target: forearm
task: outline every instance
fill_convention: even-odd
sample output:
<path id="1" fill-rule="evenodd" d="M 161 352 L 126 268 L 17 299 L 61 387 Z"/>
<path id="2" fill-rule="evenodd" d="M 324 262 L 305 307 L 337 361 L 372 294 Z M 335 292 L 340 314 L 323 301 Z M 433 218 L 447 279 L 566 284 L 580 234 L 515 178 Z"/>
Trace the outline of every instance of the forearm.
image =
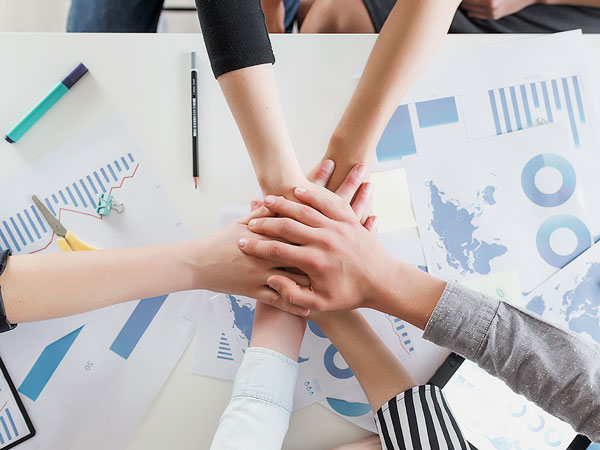
<path id="1" fill-rule="evenodd" d="M 194 267 L 194 252 L 202 250 L 200 241 L 122 249 L 64 253 L 20 255 L 10 257 L 5 271 L 0 278 L 1 291 L 9 322 L 14 323 L 41 320 L 80 313 L 126 301 L 150 297 L 193 288 L 197 282 Z"/>
<path id="2" fill-rule="evenodd" d="M 414 386 L 415 382 L 398 360 L 372 329 L 361 313 L 357 310 L 352 311 L 323 313 L 316 316 L 315 321 L 336 347 L 353 372 L 367 396 L 372 409 L 376 411 L 386 402 L 398 394 Z"/>
<path id="3" fill-rule="evenodd" d="M 293 187 L 301 183 L 305 178 L 296 159 L 281 107 L 271 64 L 264 64 L 227 73 L 218 78 L 221 87 L 243 138 L 253 164 L 260 186 L 265 193 L 282 195 L 290 193 Z"/>
<path id="4" fill-rule="evenodd" d="M 298 316 L 284 312 L 274 307 L 257 301 L 250 345 L 252 347 L 262 347 L 279 353 L 294 361 L 298 360 L 300 349 L 306 326 L 306 320 Z"/>
<path id="5" fill-rule="evenodd" d="M 326 156 L 336 162 L 337 168 L 342 167 L 342 173 L 346 173 L 349 168 L 358 163 L 370 164 L 374 156 L 376 146 L 390 118 L 405 94 L 424 68 L 441 43 L 446 33 L 460 1 L 454 0 L 407 0 L 396 3 L 377 39 L 357 87 L 331 139 Z"/>
<path id="6" fill-rule="evenodd" d="M 284 25 L 285 13 L 285 9 L 283 1 L 279 0 L 261 0 L 261 3 L 268 31 L 271 33 L 284 33 L 285 31 Z"/>
<path id="7" fill-rule="evenodd" d="M 538 317 L 508 304 L 468 289 L 460 285 L 449 283 L 424 332 L 425 338 L 450 349 L 475 362 L 486 371 L 502 380 L 512 389 L 532 401 L 551 414 L 569 423 L 579 432 L 586 435 L 594 441 L 600 440 L 600 398 L 597 394 L 600 389 L 600 352 L 598 348 L 565 330 L 550 324 Z"/>
<path id="8" fill-rule="evenodd" d="M 600 7 L 600 0 L 537 0 L 537 4 L 552 5 L 566 5 L 577 6 L 596 7 Z"/>

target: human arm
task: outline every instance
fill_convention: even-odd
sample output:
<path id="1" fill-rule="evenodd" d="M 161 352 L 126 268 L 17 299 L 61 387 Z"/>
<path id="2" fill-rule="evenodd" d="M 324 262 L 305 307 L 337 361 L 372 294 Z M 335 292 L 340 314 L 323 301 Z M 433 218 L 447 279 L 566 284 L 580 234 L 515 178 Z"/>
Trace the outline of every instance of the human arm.
<path id="1" fill-rule="evenodd" d="M 249 257 L 235 247 L 240 235 L 249 236 L 245 223 L 253 217 L 269 213 L 263 209 L 254 212 L 250 217 L 228 225 L 210 236 L 192 241 L 159 245 L 83 252 L 51 253 L 9 256 L 6 268 L 0 277 L 0 290 L 9 323 L 15 323 L 40 320 L 81 313 L 126 301 L 156 296 L 189 289 L 205 289 L 249 296 L 269 303 L 276 302 L 277 294 L 265 284 L 268 276 L 278 270 L 276 265 L 267 260 Z M 302 275 L 292 275 L 302 283 Z M 293 312 L 301 313 L 299 308 Z"/>
<path id="2" fill-rule="evenodd" d="M 255 315 L 250 344 L 235 378 L 231 400 L 220 420 L 211 448 L 215 450 L 240 449 L 280 450 L 288 427 L 293 404 L 293 397 L 297 377 L 298 365 L 297 361 L 306 323 L 304 319 L 281 311 L 258 301 L 256 305 Z"/>
<path id="3" fill-rule="evenodd" d="M 299 205 L 278 197 L 265 204 L 274 214 L 285 208 L 288 216 L 298 220 L 283 232 L 277 223 L 278 217 L 257 219 L 252 228 L 255 232 L 286 239 L 299 245 L 291 246 L 280 242 L 248 240 L 242 248 L 244 252 L 254 255 L 269 255 L 279 263 L 297 267 L 309 276 L 312 287 L 301 287 L 283 277 L 275 276 L 266 281 L 288 302 L 321 311 L 369 307 L 400 317 L 424 330 L 424 337 L 474 361 L 493 375 L 505 381 L 509 387 L 594 440 L 600 440 L 600 398 L 595 394 L 600 388 L 600 350 L 567 331 L 546 322 L 537 316 L 503 302 L 469 290 L 457 284 L 445 282 L 391 258 L 370 233 L 363 232 L 361 225 L 343 205 L 329 204 L 313 192 L 295 190 L 299 200 L 313 207 Z"/>
<path id="4" fill-rule="evenodd" d="M 504 17 L 515 13 L 531 5 L 563 5 L 593 7 L 600 7 L 600 0 L 463 0 L 460 6 L 466 12 L 468 16 L 474 19 L 489 20 L 498 20 Z"/>
<path id="5" fill-rule="evenodd" d="M 282 0 L 262 0 L 261 2 L 263 11 L 265 16 L 266 25 L 269 33 L 284 33 L 285 31 L 284 25 L 285 15 L 285 8 L 284 4 Z"/>
<path id="6" fill-rule="evenodd" d="M 388 122 L 401 100 L 428 62 L 441 43 L 446 34 L 460 0 L 404 0 L 396 3 L 380 33 L 370 55 L 360 80 L 341 119 L 332 135 L 324 158 L 335 160 L 336 168 L 328 186 L 332 190 L 340 184 L 350 167 L 359 163 L 370 165 L 374 157 L 376 146 Z"/>

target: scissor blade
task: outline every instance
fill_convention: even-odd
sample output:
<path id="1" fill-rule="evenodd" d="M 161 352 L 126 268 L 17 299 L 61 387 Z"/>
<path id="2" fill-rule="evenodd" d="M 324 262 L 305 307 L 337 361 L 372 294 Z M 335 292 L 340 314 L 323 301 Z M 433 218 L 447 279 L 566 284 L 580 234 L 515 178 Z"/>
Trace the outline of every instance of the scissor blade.
<path id="1" fill-rule="evenodd" d="M 32 197 L 34 203 L 40 211 L 48 224 L 57 236 L 64 237 L 66 236 L 67 231 L 63 225 L 59 221 L 51 212 L 42 202 L 35 194 Z"/>

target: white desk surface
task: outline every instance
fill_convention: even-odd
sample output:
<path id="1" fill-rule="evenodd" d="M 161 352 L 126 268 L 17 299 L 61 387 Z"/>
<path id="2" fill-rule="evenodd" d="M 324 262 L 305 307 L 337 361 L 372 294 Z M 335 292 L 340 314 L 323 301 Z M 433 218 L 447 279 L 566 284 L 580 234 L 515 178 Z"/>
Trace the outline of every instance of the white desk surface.
<path id="1" fill-rule="evenodd" d="M 4 134 L 32 104 L 81 59 L 91 72 L 15 145 L 0 142 L 0 176 L 106 119 L 118 114 L 126 119 L 187 226 L 199 237 L 216 229 L 220 204 L 246 204 L 259 189 L 240 136 L 208 64 L 201 35 L 0 34 L 0 131 Z M 289 129 L 302 167 L 308 171 L 324 151 L 329 138 L 349 98 L 375 39 L 373 35 L 272 36 L 276 58 L 275 73 Z M 192 343 L 133 435 L 126 449 L 131 450 L 175 449 L 208 449 L 220 416 L 229 401 L 232 382 L 191 375 Z M 326 449 L 355 440 L 368 434 L 318 405 L 313 405 L 293 414 L 284 449 Z M 202 64 L 199 71 L 200 95 L 199 131 L 200 135 L 200 188 L 195 192 L 191 178 L 189 53 L 192 49 L 200 52 Z M 522 36 L 511 35 L 450 35 L 441 51 L 449 51 Z M 600 37 L 587 35 L 589 45 L 600 48 Z"/>

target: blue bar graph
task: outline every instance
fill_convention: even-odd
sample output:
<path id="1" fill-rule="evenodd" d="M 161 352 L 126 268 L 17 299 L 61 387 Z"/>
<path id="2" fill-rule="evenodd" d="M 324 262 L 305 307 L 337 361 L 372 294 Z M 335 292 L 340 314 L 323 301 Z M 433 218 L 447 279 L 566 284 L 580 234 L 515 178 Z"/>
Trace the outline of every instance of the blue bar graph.
<path id="1" fill-rule="evenodd" d="M 70 348 L 83 328 L 83 326 L 70 333 L 46 347 L 36 361 L 24 380 L 18 388 L 19 392 L 33 401 L 36 401 Z"/>
<path id="2" fill-rule="evenodd" d="M 140 300 L 136 307 L 119 333 L 109 349 L 124 359 L 128 359 L 145 332 L 169 295 L 164 295 L 157 297 Z"/>
<path id="3" fill-rule="evenodd" d="M 513 110 L 515 117 L 517 128 L 518 130 L 522 130 L 522 125 L 519 111 L 515 88 L 512 85 L 510 88 L 510 92 L 511 98 L 513 105 Z"/>
<path id="4" fill-rule="evenodd" d="M 508 132 L 512 132 L 510 117 L 507 104 L 506 95 L 504 89 L 505 88 L 503 88 L 499 90 L 502 108 L 504 115 L 505 125 Z"/>
<path id="5" fill-rule="evenodd" d="M 454 96 L 437 99 L 419 102 L 415 103 L 420 128 L 424 128 L 428 127 L 437 126 L 453 123 L 457 123 L 459 120 L 458 112 Z"/>
<path id="6" fill-rule="evenodd" d="M 404 321 L 396 317 L 389 315 L 389 317 L 393 320 L 394 326 L 396 333 L 401 340 L 402 338 L 402 343 L 405 348 L 409 353 L 413 353 L 415 350 L 410 339 L 408 336 L 408 332 L 406 331 L 406 327 Z"/>
<path id="7" fill-rule="evenodd" d="M 498 112 L 498 110 L 493 90 L 489 90 L 488 93 L 494 121 L 496 132 L 497 136 L 498 135 L 502 134 Z"/>
<path id="8" fill-rule="evenodd" d="M 221 334 L 217 354 L 217 358 L 230 361 L 234 361 L 232 351 L 228 340 L 226 335 L 222 330 Z"/>
<path id="9" fill-rule="evenodd" d="M 385 129 L 376 149 L 377 155 L 379 161 L 387 161 L 396 160 L 404 156 L 416 153 L 416 148 L 412 125 L 408 109 L 408 105 L 400 105 L 396 110 Z"/>
<path id="10" fill-rule="evenodd" d="M 14 434 L 14 436 L 18 437 L 19 435 L 19 433 L 12 416 L 8 407 L 5 410 L 5 411 L 7 418 L 9 421 Z"/>
<path id="11" fill-rule="evenodd" d="M 520 85 L 501 88 L 488 91 L 491 114 L 496 135 L 521 129 L 545 122 L 568 121 L 571 131 L 573 143 L 577 147 L 581 147 L 581 126 L 586 123 L 586 113 L 581 90 L 581 82 L 578 76 L 572 76 Z M 510 96 L 506 96 L 506 90 L 510 91 Z M 538 89 L 541 93 L 541 98 L 538 97 Z"/>
<path id="12" fill-rule="evenodd" d="M 94 214 L 97 200 L 95 196 L 108 190 L 112 184 L 104 168 L 107 167 L 115 175 L 110 163 L 103 167 L 77 178 L 63 188 L 49 194 L 42 200 L 56 217 L 61 208 L 84 208 L 86 212 Z M 47 233 L 52 233 L 34 205 L 30 204 L 21 211 L 17 211 L 12 216 L 0 219 L 0 248 L 9 249 L 14 253 L 37 250 L 45 244 L 39 246 L 40 241 L 48 239 Z M 136 160 L 130 152 L 118 158 L 120 170 L 118 175 L 122 178 L 128 176 L 136 168 L 132 164 Z M 103 183 L 99 173 L 103 173 L 110 184 Z M 38 246 L 33 249 L 29 246 Z M 116 183 L 121 180 L 118 177 Z"/>

